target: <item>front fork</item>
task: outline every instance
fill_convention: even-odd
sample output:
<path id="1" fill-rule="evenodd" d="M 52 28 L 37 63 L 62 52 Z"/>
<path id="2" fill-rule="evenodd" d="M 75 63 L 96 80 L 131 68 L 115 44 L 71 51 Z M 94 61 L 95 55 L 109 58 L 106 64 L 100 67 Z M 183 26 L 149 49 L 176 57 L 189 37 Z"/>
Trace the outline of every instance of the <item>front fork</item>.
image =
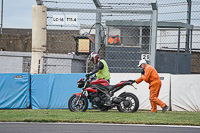
<path id="1" fill-rule="evenodd" d="M 82 90 L 79 96 L 80 97 L 76 97 L 78 98 L 76 102 L 76 105 L 78 105 L 79 101 L 84 93 L 86 91 Z"/>
<path id="2" fill-rule="evenodd" d="M 79 102 L 79 101 L 84 93 L 85 93 L 85 90 L 84 90 L 87 84 L 87 80 L 81 92 L 79 97 L 78 98 L 76 102 L 76 106 Z"/>

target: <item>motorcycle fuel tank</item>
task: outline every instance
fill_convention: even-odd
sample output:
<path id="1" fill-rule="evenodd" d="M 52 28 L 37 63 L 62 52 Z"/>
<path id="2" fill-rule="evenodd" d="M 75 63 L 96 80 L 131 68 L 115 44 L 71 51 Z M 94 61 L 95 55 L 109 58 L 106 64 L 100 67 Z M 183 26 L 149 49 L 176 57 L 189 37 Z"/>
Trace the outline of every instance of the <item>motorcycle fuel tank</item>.
<path id="1" fill-rule="evenodd" d="M 110 85 L 109 84 L 107 80 L 101 79 L 97 79 L 91 82 L 90 83 L 90 84 L 94 84 L 95 85 L 100 84 L 106 86 Z"/>
<path id="2" fill-rule="evenodd" d="M 99 92 L 91 87 L 87 88 L 85 90 L 93 93 L 97 92 Z"/>

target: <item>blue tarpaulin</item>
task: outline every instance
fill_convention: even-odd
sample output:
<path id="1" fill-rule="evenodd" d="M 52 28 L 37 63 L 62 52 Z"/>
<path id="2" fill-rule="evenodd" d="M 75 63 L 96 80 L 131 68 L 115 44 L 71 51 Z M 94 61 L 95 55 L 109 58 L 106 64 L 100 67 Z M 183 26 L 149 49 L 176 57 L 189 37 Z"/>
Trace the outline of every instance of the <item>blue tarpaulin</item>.
<path id="1" fill-rule="evenodd" d="M 31 75 L 31 103 L 32 109 L 64 109 L 68 108 L 68 102 L 69 98 L 73 95 L 73 93 L 81 92 L 81 89 L 77 88 L 77 82 L 80 78 L 84 78 L 86 74 L 82 73 L 74 73 L 72 74 L 35 74 Z"/>
<path id="2" fill-rule="evenodd" d="M 28 108 L 30 104 L 30 91 L 29 93 L 30 84 L 29 82 L 30 74 L 26 73 L 9 73 L 7 74 L 0 74 L 0 109 L 7 109 L 24 108 Z"/>

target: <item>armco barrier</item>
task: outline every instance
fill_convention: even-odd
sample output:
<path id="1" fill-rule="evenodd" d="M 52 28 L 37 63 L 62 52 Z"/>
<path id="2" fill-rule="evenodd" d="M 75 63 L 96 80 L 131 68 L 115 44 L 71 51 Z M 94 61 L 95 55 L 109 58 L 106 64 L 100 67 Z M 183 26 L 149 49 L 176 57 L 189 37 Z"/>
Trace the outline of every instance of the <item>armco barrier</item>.
<path id="1" fill-rule="evenodd" d="M 7 73 L 5 74 L 0 74 L 0 109 L 5 109 L 28 108 L 30 105 L 30 90 L 29 92 L 30 86 L 30 74 L 26 73 Z"/>
<path id="2" fill-rule="evenodd" d="M 74 93 L 81 92 L 81 90 L 77 88 L 77 82 L 80 78 L 84 78 L 86 74 L 82 73 L 78 73 L 76 74 L 35 74 L 31 75 L 31 103 L 32 109 L 64 109 L 68 108 L 68 100 L 72 95 Z"/>

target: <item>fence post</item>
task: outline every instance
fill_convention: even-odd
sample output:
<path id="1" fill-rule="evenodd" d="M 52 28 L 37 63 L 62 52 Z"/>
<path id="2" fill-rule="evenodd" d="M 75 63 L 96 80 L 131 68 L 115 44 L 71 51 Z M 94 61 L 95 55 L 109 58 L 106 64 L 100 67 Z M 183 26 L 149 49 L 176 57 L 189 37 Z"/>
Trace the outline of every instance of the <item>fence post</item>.
<path id="1" fill-rule="evenodd" d="M 156 55 L 156 51 L 157 35 L 157 28 L 158 12 L 157 2 L 156 0 L 152 0 L 152 4 L 151 2 L 153 12 L 152 17 L 152 31 L 151 35 L 152 33 L 151 46 L 151 51 L 150 62 L 151 66 L 155 68 Z"/>
<path id="2" fill-rule="evenodd" d="M 100 10 L 97 11 L 99 12 L 96 12 L 96 24 L 95 25 L 96 29 L 95 36 L 95 53 L 98 53 L 100 48 L 101 40 L 101 14 Z M 95 4 L 96 8 L 97 9 L 101 9 L 101 4 L 99 0 L 93 0 L 94 4 Z"/>
<path id="3" fill-rule="evenodd" d="M 187 0 L 188 5 L 187 8 L 187 24 L 190 24 L 191 22 L 191 0 Z M 188 53 L 189 53 L 189 45 L 190 33 L 190 29 L 186 29 L 186 39 L 185 52 Z"/>
<path id="4" fill-rule="evenodd" d="M 47 35 L 47 27 L 46 29 L 47 21 L 47 6 L 37 5 L 32 7 L 32 49 L 31 66 L 31 72 L 29 73 L 34 74 L 43 73 L 43 53 L 46 49 Z M 40 60 L 40 64 L 38 64 L 39 62 Z M 41 66 L 38 67 L 38 65 L 39 65 Z M 38 70 L 39 67 L 39 71 Z"/>
<path id="5" fill-rule="evenodd" d="M 3 24 L 3 0 L 1 2 L 1 21 L 0 34 L 2 34 Z"/>
<path id="6" fill-rule="evenodd" d="M 180 42 L 181 30 L 182 29 L 178 28 L 178 47 L 177 51 L 176 64 L 176 74 L 180 73 L 179 72 L 179 62 L 180 48 Z"/>
<path id="7" fill-rule="evenodd" d="M 96 13 L 96 27 L 95 40 L 95 53 L 99 52 L 100 45 L 100 41 L 101 35 L 100 37 L 101 27 L 101 13 Z"/>

